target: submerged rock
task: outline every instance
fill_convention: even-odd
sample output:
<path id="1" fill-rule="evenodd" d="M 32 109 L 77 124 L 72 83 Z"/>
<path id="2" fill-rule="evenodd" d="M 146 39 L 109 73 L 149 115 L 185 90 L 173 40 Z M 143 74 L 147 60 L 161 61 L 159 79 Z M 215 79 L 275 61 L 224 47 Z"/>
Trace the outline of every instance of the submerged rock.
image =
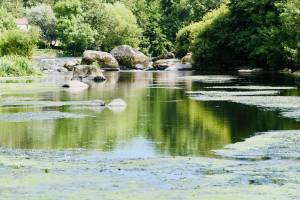
<path id="1" fill-rule="evenodd" d="M 67 88 L 80 88 L 85 89 L 89 88 L 89 84 L 88 86 L 87 84 L 80 81 L 74 80 L 70 81 L 69 81 L 62 85 L 62 87 Z"/>
<path id="2" fill-rule="evenodd" d="M 127 45 L 122 45 L 117 47 L 116 47 L 110 52 L 116 59 L 121 66 L 123 66 L 135 69 L 138 68 L 148 68 L 151 63 L 150 59 L 145 55 L 143 53 L 132 47 Z"/>
<path id="3" fill-rule="evenodd" d="M 117 60 L 109 53 L 100 51 L 87 50 L 83 53 L 82 64 L 86 64 L 89 65 L 95 62 L 97 62 L 97 63 L 100 67 L 101 68 L 113 70 L 119 70 L 119 65 Z"/>
<path id="4" fill-rule="evenodd" d="M 127 104 L 124 100 L 120 99 L 115 99 L 111 101 L 107 106 L 108 108 L 114 112 L 122 112 L 126 109 L 127 105 Z"/>
<path id="5" fill-rule="evenodd" d="M 73 71 L 73 75 L 72 80 L 80 80 L 87 79 L 97 81 L 101 81 L 106 80 L 106 79 L 103 74 L 101 68 L 100 70 L 97 66 L 91 65 L 78 65 L 74 67 Z"/>

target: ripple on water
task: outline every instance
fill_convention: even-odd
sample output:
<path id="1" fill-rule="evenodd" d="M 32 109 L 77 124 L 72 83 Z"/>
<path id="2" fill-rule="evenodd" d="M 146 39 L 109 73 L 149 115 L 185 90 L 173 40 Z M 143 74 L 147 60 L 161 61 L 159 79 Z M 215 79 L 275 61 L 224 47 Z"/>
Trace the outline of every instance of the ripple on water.
<path id="1" fill-rule="evenodd" d="M 192 81 L 200 82 L 205 83 L 226 83 L 231 82 L 240 78 L 237 77 L 228 75 L 200 75 L 198 76 L 188 76 L 178 77 L 179 80 Z"/>
<path id="2" fill-rule="evenodd" d="M 206 87 L 204 88 L 211 89 L 230 89 L 247 90 L 286 90 L 297 89 L 297 87 L 284 87 L 268 86 L 253 86 L 249 85 L 251 86 L 216 86 Z"/>
<path id="3" fill-rule="evenodd" d="M 189 94 L 193 94 L 191 95 L 197 94 L 211 96 L 262 96 L 271 95 L 275 95 L 279 94 L 279 91 L 274 90 L 270 90 L 268 91 L 237 91 L 233 92 L 225 91 L 189 91 L 185 93 Z"/>
<path id="4" fill-rule="evenodd" d="M 0 121 L 5 122 L 23 122 L 35 120 L 48 120 L 66 118 L 81 118 L 88 117 L 87 115 L 77 114 L 63 112 L 55 111 L 43 111 L 41 112 L 25 112 L 6 114 L 1 114 L 0 117 Z"/>

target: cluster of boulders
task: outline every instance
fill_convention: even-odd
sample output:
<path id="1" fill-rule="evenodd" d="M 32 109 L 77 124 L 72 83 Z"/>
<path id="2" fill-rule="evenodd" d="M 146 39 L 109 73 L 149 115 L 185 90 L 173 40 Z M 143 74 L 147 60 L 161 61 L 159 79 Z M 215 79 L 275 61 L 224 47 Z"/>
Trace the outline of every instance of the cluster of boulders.
<path id="1" fill-rule="evenodd" d="M 181 59 L 176 59 L 174 53 L 167 53 L 160 56 L 151 59 L 141 52 L 134 48 L 130 46 L 126 45 L 122 45 L 114 48 L 110 53 L 101 51 L 87 50 L 83 53 L 83 55 L 81 62 L 69 62 L 65 63 L 64 68 L 68 70 L 73 72 L 73 76 L 72 80 L 82 81 L 87 80 L 102 81 L 106 79 L 103 74 L 103 70 L 107 71 L 132 70 L 163 70 L 170 71 L 191 70 L 192 68 L 191 62 L 192 56 L 191 54 L 188 54 L 180 60 Z M 76 83 L 76 85 L 82 85 L 77 83 Z"/>
<path id="2" fill-rule="evenodd" d="M 141 52 L 134 48 L 130 46 L 126 45 L 122 45 L 114 48 L 110 53 L 101 51 L 87 50 L 83 53 L 81 64 L 75 63 L 66 63 L 65 66 L 69 71 L 73 71 L 74 67 L 80 65 L 94 65 L 103 70 L 108 71 L 117 71 L 121 69 L 127 69 L 150 70 L 190 70 L 192 67 L 191 63 L 192 55 L 189 53 L 181 59 L 176 59 L 174 53 L 167 53 L 157 57 L 151 59 Z"/>

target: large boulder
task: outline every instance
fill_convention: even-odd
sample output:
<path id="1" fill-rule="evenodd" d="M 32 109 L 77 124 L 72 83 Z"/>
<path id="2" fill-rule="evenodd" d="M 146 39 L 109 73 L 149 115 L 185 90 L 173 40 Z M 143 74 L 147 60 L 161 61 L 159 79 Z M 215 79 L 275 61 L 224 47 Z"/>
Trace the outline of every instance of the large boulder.
<path id="1" fill-rule="evenodd" d="M 122 45 L 117 47 L 116 47 L 110 52 L 117 60 L 120 65 L 123 66 L 135 69 L 140 68 L 145 68 L 149 67 L 150 64 L 151 66 L 151 60 L 145 55 L 143 53 L 132 47 L 127 45 Z"/>
<path id="2" fill-rule="evenodd" d="M 73 69 L 73 76 L 72 80 L 80 80 L 87 79 L 97 81 L 101 81 L 106 80 L 106 79 L 103 74 L 101 69 L 99 67 L 92 65 L 75 65 Z"/>
<path id="3" fill-rule="evenodd" d="M 83 53 L 82 64 L 86 64 L 88 65 L 92 64 L 96 62 L 101 68 L 108 69 L 113 69 L 117 70 L 119 69 L 119 65 L 116 59 L 109 53 L 100 51 L 87 50 Z"/>

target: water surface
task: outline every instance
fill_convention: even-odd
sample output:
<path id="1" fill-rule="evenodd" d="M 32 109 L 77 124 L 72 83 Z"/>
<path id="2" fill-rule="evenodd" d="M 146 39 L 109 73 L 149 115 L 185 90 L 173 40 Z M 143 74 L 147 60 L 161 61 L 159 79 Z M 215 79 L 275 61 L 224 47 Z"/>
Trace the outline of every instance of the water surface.
<path id="1" fill-rule="evenodd" d="M 299 83 L 297 79 L 281 75 L 266 74 L 246 76 L 234 74 L 234 80 L 218 81 L 218 77 L 212 81 L 202 81 L 182 77 L 194 75 L 194 72 L 111 72 L 106 74 L 108 81 L 101 83 L 93 83 L 88 90 L 81 91 L 65 90 L 57 86 L 67 78 L 56 75 L 35 79 L 5 79 L 1 80 L 0 93 L 0 146 L 19 149 L 71 149 L 75 148 L 92 149 L 110 153 L 117 156 L 136 157 L 169 156 L 215 156 L 211 150 L 220 149 L 226 145 L 242 141 L 258 132 L 263 132 L 273 130 L 296 130 L 300 128 L 300 123 L 295 119 L 281 116 L 278 110 L 263 109 L 256 106 L 223 101 L 198 101 L 189 98 L 188 91 L 242 91 L 238 89 L 217 89 L 212 87 L 245 86 L 253 85 L 266 86 L 281 86 L 296 87 Z M 100 99 L 108 103 L 114 99 L 121 98 L 127 103 L 127 107 L 113 109 L 90 106 L 87 102 Z M 299 90 L 292 88 L 278 91 L 278 95 L 289 96 L 299 96 Z"/>

